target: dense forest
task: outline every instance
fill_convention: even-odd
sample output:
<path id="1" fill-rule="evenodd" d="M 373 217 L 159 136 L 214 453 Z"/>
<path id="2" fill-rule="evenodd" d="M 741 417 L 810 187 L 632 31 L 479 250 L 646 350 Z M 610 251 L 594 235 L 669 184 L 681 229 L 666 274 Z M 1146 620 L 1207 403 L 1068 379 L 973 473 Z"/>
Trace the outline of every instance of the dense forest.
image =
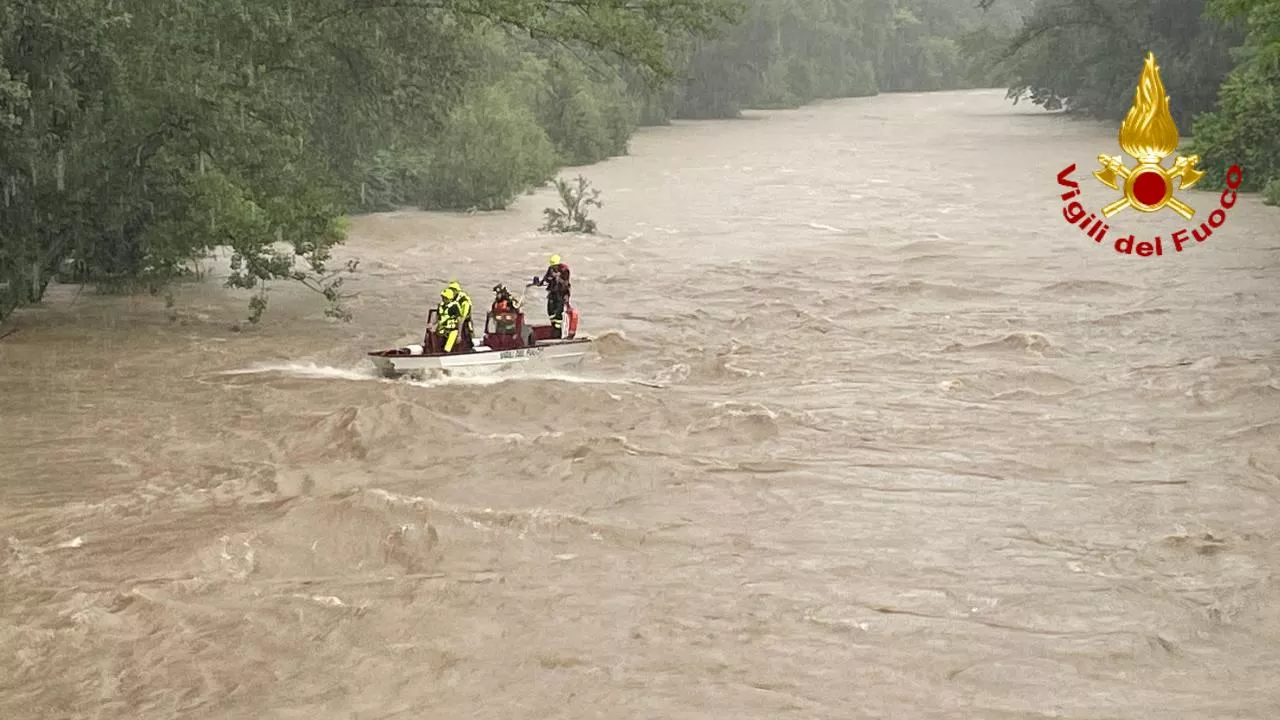
<path id="1" fill-rule="evenodd" d="M 1249 183 L 1280 175 L 1278 75 L 1280 0 L 757 0 L 220 0 L 8 0 L 0 9 L 0 314 L 41 298 L 50 278 L 70 265 L 76 276 L 104 289 L 161 288 L 215 248 L 232 250 L 232 286 L 259 289 L 272 278 L 293 278 L 332 295 L 334 272 L 325 266 L 350 214 L 407 206 L 434 209 L 498 209 L 553 177 L 558 168 L 623 154 L 636 127 L 681 118 L 728 118 L 744 109 L 795 107 L 815 99 L 1006 85 L 1013 97 L 1111 119 L 1123 116 L 1145 49 L 1156 51 L 1182 128 L 1194 117 L 1197 150 L 1210 165 L 1242 161 Z"/>

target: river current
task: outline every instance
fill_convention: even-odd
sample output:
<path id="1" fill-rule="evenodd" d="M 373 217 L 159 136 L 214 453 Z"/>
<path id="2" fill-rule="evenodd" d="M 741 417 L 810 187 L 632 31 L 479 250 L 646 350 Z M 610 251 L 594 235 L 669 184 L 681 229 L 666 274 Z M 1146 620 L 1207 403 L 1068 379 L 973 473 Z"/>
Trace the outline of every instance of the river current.
<path id="1" fill-rule="evenodd" d="M 246 299 L 221 288 L 217 263 L 206 281 L 179 286 L 173 309 L 160 298 L 102 297 L 55 285 L 45 306 L 21 312 L 0 344 L 0 718 L 29 719 L 737 718 L 1177 719 L 1280 718 L 1280 295 L 1280 212 L 1244 197 L 1210 239 L 1158 257 L 1123 256 L 1066 224 L 1056 174 L 1072 162 L 1090 210 L 1117 197 L 1090 177 L 1098 153 L 1119 154 L 1114 128 L 1008 105 L 1000 91 L 880 96 L 641 131 L 627 156 L 578 170 L 602 191 L 597 237 L 537 233 L 551 189 L 494 214 L 391 213 L 357 219 L 339 258 L 360 257 L 351 324 L 325 320 L 319 295 L 279 284 L 261 324 L 233 331 Z M 571 266 L 583 331 L 598 337 L 598 355 L 576 370 L 532 368 L 491 377 L 400 382 L 376 379 L 361 353 L 413 341 L 441 286 L 456 277 L 484 307 L 493 283 L 521 286 L 556 252 Z M 1191 223 L 1124 210 L 1109 222 L 1150 238 Z M 1217 193 L 1183 192 L 1201 220 L 1218 203 Z"/>

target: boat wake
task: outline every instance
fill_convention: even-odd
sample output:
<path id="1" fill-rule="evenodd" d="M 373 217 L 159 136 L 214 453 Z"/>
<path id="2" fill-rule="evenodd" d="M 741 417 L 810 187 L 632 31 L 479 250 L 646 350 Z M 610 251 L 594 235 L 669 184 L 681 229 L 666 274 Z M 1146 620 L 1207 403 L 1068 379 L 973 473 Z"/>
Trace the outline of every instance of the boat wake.
<path id="1" fill-rule="evenodd" d="M 246 368 L 218 372 L 216 375 L 251 375 L 274 374 L 297 378 L 394 383 L 420 387 L 467 386 L 490 386 L 511 382 L 532 381 L 603 385 L 636 385 L 655 388 L 665 388 L 664 384 L 645 380 L 579 375 L 566 372 L 536 370 L 532 368 L 512 366 L 486 374 L 442 376 L 423 379 L 398 378 L 394 379 L 381 377 L 374 369 L 356 369 L 319 365 L 312 363 L 287 362 L 283 363 L 259 363 Z"/>
<path id="2" fill-rule="evenodd" d="M 341 368 L 307 363 L 288 362 L 284 363 L 259 363 L 246 368 L 218 372 L 217 375 L 247 375 L 275 373 L 292 377 L 319 379 L 334 379 L 356 381 L 381 380 L 373 368 L 363 369 Z"/>

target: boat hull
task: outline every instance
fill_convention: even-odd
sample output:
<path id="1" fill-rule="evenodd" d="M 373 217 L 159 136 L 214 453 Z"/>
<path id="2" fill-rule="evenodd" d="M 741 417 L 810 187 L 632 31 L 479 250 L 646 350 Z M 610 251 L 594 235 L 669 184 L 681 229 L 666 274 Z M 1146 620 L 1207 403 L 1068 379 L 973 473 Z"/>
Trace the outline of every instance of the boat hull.
<path id="1" fill-rule="evenodd" d="M 580 338 L 540 341 L 535 346 L 505 350 L 496 350 L 481 346 L 469 352 L 427 354 L 418 346 L 369 353 L 369 358 L 383 377 L 442 375 L 484 373 L 506 367 L 534 362 L 544 362 L 560 367 L 577 364 L 585 358 L 592 346 L 592 338 Z"/>

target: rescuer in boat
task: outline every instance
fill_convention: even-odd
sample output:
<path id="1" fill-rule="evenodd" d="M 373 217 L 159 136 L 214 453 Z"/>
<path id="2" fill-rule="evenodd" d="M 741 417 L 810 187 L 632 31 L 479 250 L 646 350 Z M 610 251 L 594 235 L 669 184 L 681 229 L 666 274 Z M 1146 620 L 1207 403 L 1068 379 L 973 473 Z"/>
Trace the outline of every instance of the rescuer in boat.
<path id="1" fill-rule="evenodd" d="M 471 299 L 456 280 L 452 280 L 448 287 L 453 290 L 457 297 L 458 302 L 462 312 L 463 321 L 461 328 L 463 334 L 468 341 L 473 340 L 474 336 L 474 329 L 472 319 L 472 303 Z"/>
<path id="2" fill-rule="evenodd" d="M 545 286 L 547 290 L 547 312 L 554 329 L 554 337 L 558 338 L 562 336 L 563 317 L 566 302 L 569 298 L 571 289 L 570 280 L 570 270 L 568 266 L 562 263 L 559 254 L 552 254 L 549 259 L 549 267 L 542 277 L 534 277 L 532 284 L 538 286 Z"/>
<path id="3" fill-rule="evenodd" d="M 498 284 L 493 289 L 496 296 L 491 308 L 491 312 L 495 314 L 514 312 L 519 311 L 519 303 L 510 293 L 504 285 Z"/>
<path id="4" fill-rule="evenodd" d="M 519 302 L 510 293 L 504 285 L 499 284 L 493 287 L 495 298 L 491 306 L 491 314 L 493 318 L 495 332 L 502 334 L 511 334 L 515 332 L 517 323 L 517 316 L 520 311 Z"/>
<path id="5" fill-rule="evenodd" d="M 458 343 L 461 333 L 465 332 L 469 319 L 468 315 L 469 307 L 465 309 L 462 301 L 465 296 L 453 287 L 453 282 L 441 292 L 441 301 L 437 309 L 436 335 L 444 340 L 443 351 L 447 353 L 453 352 L 454 348 Z"/>

